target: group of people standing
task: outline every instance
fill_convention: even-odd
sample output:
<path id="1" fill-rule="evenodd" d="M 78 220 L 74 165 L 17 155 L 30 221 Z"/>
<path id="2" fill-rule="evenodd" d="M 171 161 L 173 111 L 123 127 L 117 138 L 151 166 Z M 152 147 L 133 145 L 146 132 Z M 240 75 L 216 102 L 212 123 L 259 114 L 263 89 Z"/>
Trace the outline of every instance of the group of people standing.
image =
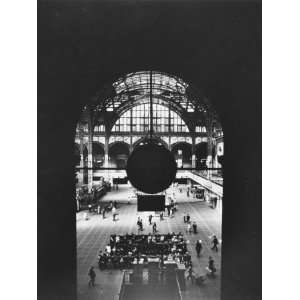
<path id="1" fill-rule="evenodd" d="M 105 219 L 106 215 L 106 213 L 111 212 L 112 212 L 113 221 L 116 221 L 116 216 L 118 215 L 117 208 L 117 202 L 115 201 L 110 201 L 109 204 L 102 207 L 100 206 L 102 205 L 98 205 L 97 210 L 97 212 L 100 216 L 102 213 L 102 218 Z"/>
<path id="2" fill-rule="evenodd" d="M 157 227 L 156 221 L 155 223 L 154 221 L 152 225 L 152 221 L 153 217 L 151 213 L 148 217 L 149 225 L 153 227 L 152 228 L 154 234 L 158 232 Z M 139 233 L 144 230 L 143 226 L 143 222 L 142 218 L 138 217 L 137 223 L 138 229 L 138 233 Z"/>
<path id="3" fill-rule="evenodd" d="M 141 231 L 143 231 L 143 222 L 141 218 L 139 216 L 137 222 L 138 229 L 138 233 Z"/>
<path id="4" fill-rule="evenodd" d="M 183 217 L 183 220 L 186 225 L 187 223 L 187 227 L 186 232 L 189 234 L 193 234 L 191 233 L 197 234 L 197 225 L 195 221 L 192 222 L 189 213 L 185 213 Z M 191 279 L 192 283 L 197 280 L 200 281 L 197 283 L 201 283 L 203 282 L 205 278 L 204 276 L 200 276 L 196 278 L 193 268 L 192 262 L 191 261 L 187 268 L 187 280 Z M 208 272 L 208 276 L 214 277 L 216 272 L 216 268 L 212 256 L 209 256 L 208 264 L 206 268 Z M 211 250 L 218 252 L 218 249 L 219 241 L 215 234 L 211 237 L 211 241 L 212 245 Z M 198 259 L 200 256 L 203 248 L 202 241 L 200 239 L 196 241 L 195 248 L 197 255 Z"/>
<path id="5" fill-rule="evenodd" d="M 187 227 L 186 232 L 190 234 L 193 232 L 195 234 L 197 234 L 197 223 L 195 221 L 191 222 L 190 216 L 189 214 L 185 214 L 183 218 L 185 224 L 187 224 Z"/>

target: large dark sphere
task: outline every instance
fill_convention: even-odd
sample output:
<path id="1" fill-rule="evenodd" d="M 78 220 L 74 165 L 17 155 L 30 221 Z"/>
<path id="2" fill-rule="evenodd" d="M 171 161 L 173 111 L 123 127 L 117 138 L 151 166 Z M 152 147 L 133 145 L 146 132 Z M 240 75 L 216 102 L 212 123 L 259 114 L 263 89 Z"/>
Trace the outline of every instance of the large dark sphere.
<path id="1" fill-rule="evenodd" d="M 145 193 L 153 194 L 161 192 L 168 188 L 174 180 L 176 176 L 177 167 L 175 159 L 171 152 L 164 147 L 153 143 L 149 143 L 138 147 L 134 150 L 128 159 L 127 164 L 127 169 L 126 169 L 128 178 L 132 185 L 137 189 Z"/>

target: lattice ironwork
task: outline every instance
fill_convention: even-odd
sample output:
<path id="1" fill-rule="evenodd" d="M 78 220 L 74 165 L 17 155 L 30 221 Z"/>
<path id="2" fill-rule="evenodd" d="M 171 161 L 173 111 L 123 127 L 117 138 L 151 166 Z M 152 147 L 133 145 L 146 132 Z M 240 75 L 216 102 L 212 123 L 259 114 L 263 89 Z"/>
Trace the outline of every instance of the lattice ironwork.
<path id="1" fill-rule="evenodd" d="M 130 108 L 138 104 L 149 102 L 150 92 L 150 71 L 140 71 L 142 72 L 130 73 L 120 78 L 109 87 L 100 92 L 93 102 L 94 108 L 97 112 L 115 112 L 119 115 Z M 152 83 L 153 103 L 170 106 L 175 110 L 181 113 L 186 112 L 205 112 L 210 109 L 209 102 L 201 95 L 197 95 L 191 87 L 181 79 L 161 72 L 153 71 L 152 74 Z"/>

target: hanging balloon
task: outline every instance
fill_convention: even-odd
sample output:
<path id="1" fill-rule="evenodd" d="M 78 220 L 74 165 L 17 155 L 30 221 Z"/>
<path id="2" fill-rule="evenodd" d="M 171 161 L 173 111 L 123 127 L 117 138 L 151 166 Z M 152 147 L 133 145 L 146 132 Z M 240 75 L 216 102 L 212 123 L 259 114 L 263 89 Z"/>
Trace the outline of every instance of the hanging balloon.
<path id="1" fill-rule="evenodd" d="M 128 178 L 132 185 L 137 189 L 145 193 L 153 194 L 161 192 L 169 187 L 176 177 L 177 167 L 173 154 L 169 150 L 162 146 L 154 143 L 147 143 L 136 148 L 128 158 L 126 171 Z"/>

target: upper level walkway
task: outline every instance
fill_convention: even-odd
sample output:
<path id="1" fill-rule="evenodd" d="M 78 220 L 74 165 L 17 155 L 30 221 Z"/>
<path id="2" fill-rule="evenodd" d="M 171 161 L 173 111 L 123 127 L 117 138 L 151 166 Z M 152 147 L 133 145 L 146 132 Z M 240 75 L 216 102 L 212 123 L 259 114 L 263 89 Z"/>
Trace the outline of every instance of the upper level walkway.
<path id="1" fill-rule="evenodd" d="M 211 192 L 218 196 L 222 198 L 223 196 L 223 186 L 204 176 L 198 171 L 177 171 L 178 175 L 180 176 L 189 178 L 196 182 Z"/>

